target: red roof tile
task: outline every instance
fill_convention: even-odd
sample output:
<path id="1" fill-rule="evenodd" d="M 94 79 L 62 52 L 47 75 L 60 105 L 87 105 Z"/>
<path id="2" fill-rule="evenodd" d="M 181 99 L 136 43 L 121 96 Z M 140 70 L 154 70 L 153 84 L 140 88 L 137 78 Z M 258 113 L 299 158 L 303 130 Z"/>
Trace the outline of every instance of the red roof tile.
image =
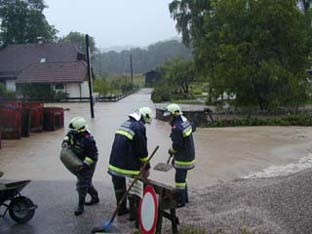
<path id="1" fill-rule="evenodd" d="M 55 62 L 39 63 L 33 64 L 24 69 L 18 76 L 17 83 L 60 83 L 81 82 L 88 79 L 87 72 L 87 63 L 84 61 L 76 61 L 74 62 Z"/>
<path id="2" fill-rule="evenodd" d="M 0 48 L 0 73 L 3 72 L 7 74 L 16 72 L 20 72 L 31 64 L 40 63 L 40 59 L 46 59 L 46 62 L 70 62 L 77 61 L 78 51 L 74 44 L 68 43 L 44 43 L 42 44 L 18 44 L 10 45 Z"/>

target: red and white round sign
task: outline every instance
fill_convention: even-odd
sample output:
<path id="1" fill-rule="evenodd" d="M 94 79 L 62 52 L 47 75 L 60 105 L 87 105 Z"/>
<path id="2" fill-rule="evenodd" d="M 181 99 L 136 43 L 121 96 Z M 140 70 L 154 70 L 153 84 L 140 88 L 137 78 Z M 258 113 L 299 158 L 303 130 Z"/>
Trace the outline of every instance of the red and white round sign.
<path id="1" fill-rule="evenodd" d="M 143 198 L 141 199 L 139 209 L 139 218 L 140 228 L 142 232 L 142 234 L 154 234 L 156 230 L 158 214 L 158 201 L 156 193 L 153 187 L 149 185 L 145 187 L 144 192 Z"/>

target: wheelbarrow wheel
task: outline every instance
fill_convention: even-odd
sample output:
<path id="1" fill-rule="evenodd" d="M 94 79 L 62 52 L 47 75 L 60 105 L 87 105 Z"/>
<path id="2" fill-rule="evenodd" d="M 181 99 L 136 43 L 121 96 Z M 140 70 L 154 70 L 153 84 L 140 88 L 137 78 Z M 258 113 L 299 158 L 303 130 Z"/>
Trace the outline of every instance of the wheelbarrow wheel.
<path id="1" fill-rule="evenodd" d="M 15 198 L 11 201 L 11 202 L 9 206 L 9 213 L 11 217 L 15 222 L 20 223 L 25 223 L 29 221 L 34 215 L 36 207 L 30 199 L 26 197 L 22 196 L 19 197 Z"/>

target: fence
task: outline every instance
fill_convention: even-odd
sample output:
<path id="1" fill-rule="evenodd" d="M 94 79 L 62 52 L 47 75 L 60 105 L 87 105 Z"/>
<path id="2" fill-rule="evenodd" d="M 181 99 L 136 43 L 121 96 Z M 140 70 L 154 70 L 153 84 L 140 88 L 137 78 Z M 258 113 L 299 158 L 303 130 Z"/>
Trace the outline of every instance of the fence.
<path id="1" fill-rule="evenodd" d="M 238 120 L 253 119 L 264 120 L 269 119 L 273 119 L 290 116 L 295 115 L 301 115 L 312 116 L 312 107 L 307 107 L 303 108 L 288 108 L 271 111 L 251 110 L 253 111 L 235 111 L 213 112 L 208 108 L 204 108 L 201 110 L 196 110 L 192 111 L 187 109 L 186 111 L 182 109 L 183 115 L 193 122 L 198 126 L 202 126 L 208 123 L 219 121 L 230 120 Z M 163 116 L 164 109 L 160 108 L 156 108 L 156 119 L 165 121 L 169 118 Z"/>

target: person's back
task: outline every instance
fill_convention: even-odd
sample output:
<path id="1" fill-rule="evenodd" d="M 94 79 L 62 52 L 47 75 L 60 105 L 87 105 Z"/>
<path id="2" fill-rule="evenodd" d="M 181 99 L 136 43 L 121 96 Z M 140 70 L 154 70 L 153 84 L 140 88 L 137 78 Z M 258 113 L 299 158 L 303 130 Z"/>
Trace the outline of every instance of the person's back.
<path id="1" fill-rule="evenodd" d="M 108 171 L 111 174 L 123 176 L 130 176 L 137 175 L 142 164 L 148 153 L 146 145 L 146 130 L 143 122 L 134 119 L 131 117 L 125 122 L 124 122 L 116 132 L 111 152 Z M 143 157 L 139 159 L 138 155 L 142 155 Z"/>
<path id="2" fill-rule="evenodd" d="M 176 116 L 171 122 L 172 130 L 170 136 L 172 140 L 172 147 L 176 150 L 175 154 L 174 167 L 176 168 L 189 169 L 194 167 L 195 151 L 193 137 L 192 133 L 193 133 L 195 129 L 192 125 L 185 117 L 181 115 L 182 116 Z"/>

